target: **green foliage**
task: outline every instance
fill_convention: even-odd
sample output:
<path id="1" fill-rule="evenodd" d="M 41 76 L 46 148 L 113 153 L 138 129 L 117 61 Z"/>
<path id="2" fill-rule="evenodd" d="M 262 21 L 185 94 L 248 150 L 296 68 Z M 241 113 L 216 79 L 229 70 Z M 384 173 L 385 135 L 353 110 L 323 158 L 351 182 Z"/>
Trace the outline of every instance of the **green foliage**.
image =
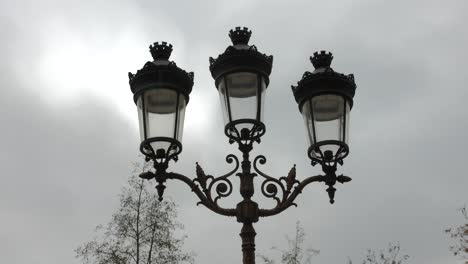
<path id="1" fill-rule="evenodd" d="M 120 196 L 120 206 L 107 225 L 97 227 L 95 231 L 96 237 L 76 249 L 77 257 L 87 264 L 161 264 L 194 263 L 193 255 L 182 252 L 181 247 L 185 237 L 178 238 L 174 235 L 175 231 L 184 228 L 176 219 L 176 205 L 172 202 L 167 200 L 159 202 L 156 192 L 147 181 L 138 178 L 139 170 L 149 170 L 149 165 L 135 167 L 137 168 L 128 182 L 128 186 L 123 188 Z"/>
<path id="2" fill-rule="evenodd" d="M 466 223 L 462 225 L 446 229 L 445 231 L 454 241 L 455 239 L 455 244 L 450 246 L 450 250 L 454 255 L 459 257 L 462 259 L 466 260 L 465 263 L 468 264 L 468 215 L 466 207 L 461 208 L 460 210 L 465 219 Z"/>
<path id="3" fill-rule="evenodd" d="M 271 248 L 281 252 L 281 264 L 310 264 L 312 256 L 319 254 L 321 251 L 309 248 L 304 250 L 305 233 L 303 228 L 301 227 L 299 222 L 296 222 L 296 228 L 295 237 L 292 239 L 287 236 L 288 244 L 288 250 L 280 250 L 275 247 Z M 276 262 L 271 258 L 264 255 L 258 255 L 261 261 L 266 264 L 275 264 Z"/>

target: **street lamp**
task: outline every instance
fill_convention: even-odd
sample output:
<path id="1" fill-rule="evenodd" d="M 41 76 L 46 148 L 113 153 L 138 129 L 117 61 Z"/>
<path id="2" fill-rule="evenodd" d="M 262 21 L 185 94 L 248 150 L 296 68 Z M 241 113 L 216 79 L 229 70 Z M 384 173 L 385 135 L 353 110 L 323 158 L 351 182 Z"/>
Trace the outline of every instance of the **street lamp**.
<path id="1" fill-rule="evenodd" d="M 148 180 L 155 179 L 157 183 L 156 188 L 161 201 L 167 179 L 179 180 L 187 184 L 200 200 L 198 203 L 219 214 L 236 218 L 243 225 L 240 235 L 242 239 L 243 264 L 255 264 L 255 231 L 252 224 L 258 221 L 260 217 L 276 215 L 293 205 L 296 198 L 309 183 L 316 182 L 323 182 L 328 186 L 327 191 L 332 204 L 334 200 L 336 182 L 344 183 L 350 181 L 349 177 L 336 174 L 337 164 L 342 165 L 344 158 L 348 155 L 349 113 L 352 107 L 356 87 L 353 75 L 345 75 L 336 72 L 330 67 L 333 55 L 324 51 L 315 53 L 311 60 L 315 68 L 313 72 L 306 72 L 296 86 L 292 87 L 294 96 L 304 119 L 309 143 L 308 155 L 313 165 L 320 164 L 325 175 L 310 176 L 302 181 L 297 180 L 295 166 L 289 172 L 287 176 L 278 178 L 267 175 L 259 169 L 258 164 L 266 164 L 266 158 L 262 155 L 255 157 L 252 163 L 249 155 L 254 143 L 259 143 L 266 130 L 263 121 L 264 96 L 269 83 L 273 57 L 260 53 L 254 45 L 248 45 L 252 31 L 238 27 L 228 32 L 233 44 L 215 59 L 210 58 L 210 70 L 220 97 L 225 125 L 224 131 L 231 144 L 237 143 L 242 155 L 242 162 L 232 153 L 225 158 L 229 164 L 234 163 L 234 168 L 225 175 L 217 177 L 206 175 L 200 166 L 196 163 L 196 177 L 192 179 L 179 173 L 167 172 L 169 161 L 177 161 L 177 156 L 183 150 L 181 142 L 185 110 L 193 84 L 193 73 L 187 73 L 169 59 L 173 46 L 164 42 L 155 44 L 149 47 L 154 61 L 148 62 L 135 74 L 129 73 L 130 85 L 138 111 L 141 139 L 140 149 L 148 161 L 153 161 L 155 170 L 142 173 L 140 177 Z M 230 178 L 233 174 L 240 177 L 240 193 L 243 198 L 235 208 L 222 208 L 217 201 L 232 194 L 233 187 Z M 267 209 L 259 208 L 258 204 L 251 199 L 254 193 L 254 176 L 259 176 L 264 178 L 260 188 L 263 195 L 276 201 L 276 206 Z"/>
<path id="2" fill-rule="evenodd" d="M 256 46 L 248 44 L 252 32 L 245 28 L 236 28 L 236 30 L 231 30 L 229 35 L 234 45 L 228 47 L 225 52 L 216 59 L 210 58 L 210 70 L 219 93 L 225 124 L 225 133 L 232 143 L 236 141 L 242 141 L 246 146 L 249 141 L 256 140 L 258 141 L 265 132 L 265 126 L 262 121 L 263 115 L 264 95 L 269 82 L 269 76 L 271 72 L 273 57 L 258 52 Z"/>
<path id="3" fill-rule="evenodd" d="M 134 100 L 137 106 L 138 112 L 141 139 L 140 150 L 149 160 L 153 160 L 158 176 L 156 179 L 162 183 L 157 186 L 160 201 L 164 192 L 165 172 L 170 160 L 177 160 L 177 155 L 181 153 L 182 149 L 181 141 L 183 129 L 185 110 L 193 85 L 193 72 L 188 73 L 180 68 L 173 62 L 169 60 L 172 50 L 172 45 L 162 42 L 150 46 L 150 51 L 154 60 L 153 62 L 147 62 L 135 75 L 129 72 L 129 81 L 131 89 L 134 95 Z M 142 177 L 154 177 L 150 174 L 143 174 Z"/>
<path id="4" fill-rule="evenodd" d="M 340 162 L 349 154 L 349 149 L 347 144 L 349 131 L 349 113 L 353 103 L 353 99 L 356 87 L 353 74 L 346 75 L 335 72 L 330 66 L 333 58 L 332 54 L 322 51 L 319 53 L 315 52 L 313 57 L 309 57 L 315 69 L 314 73 L 305 72 L 302 79 L 299 81 L 297 86 L 292 86 L 294 95 L 304 119 L 307 131 L 309 146 L 308 154 L 313 163 L 332 162 Z"/>

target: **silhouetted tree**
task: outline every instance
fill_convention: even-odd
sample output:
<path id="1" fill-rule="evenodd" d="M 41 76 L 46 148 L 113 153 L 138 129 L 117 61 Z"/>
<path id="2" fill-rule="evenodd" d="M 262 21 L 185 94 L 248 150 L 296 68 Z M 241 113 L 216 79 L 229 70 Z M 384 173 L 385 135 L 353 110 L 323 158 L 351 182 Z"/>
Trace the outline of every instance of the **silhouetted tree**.
<path id="1" fill-rule="evenodd" d="M 399 243 L 395 244 L 390 243 L 388 248 L 385 250 L 381 250 L 377 253 L 376 251 L 369 249 L 367 250 L 367 254 L 365 258 L 362 262 L 362 264 L 403 264 L 408 262 L 405 262 L 409 259 L 409 255 L 400 255 L 400 247 Z M 352 264 L 352 260 L 348 260 L 348 264 Z"/>
<path id="2" fill-rule="evenodd" d="M 465 260 L 465 264 L 468 264 L 468 214 L 465 206 L 465 207 L 461 208 L 460 210 L 465 219 L 466 223 L 462 225 L 446 229 L 445 232 L 449 234 L 451 238 L 455 240 L 455 244 L 450 246 L 450 249 L 454 255 L 459 257 L 464 260 Z"/>
<path id="3" fill-rule="evenodd" d="M 97 237 L 79 247 L 75 250 L 77 257 L 81 259 L 83 263 L 102 264 L 160 264 L 193 263 L 193 256 L 180 250 L 185 237 L 178 238 L 174 235 L 175 231 L 184 227 L 176 219 L 176 205 L 172 202 L 167 200 L 160 202 L 155 190 L 145 181 L 137 176 L 142 167 L 147 172 L 149 164 L 142 166 L 136 165 L 133 175 L 128 182 L 129 186 L 122 188 L 120 196 L 120 206 L 106 226 L 97 226 L 96 231 Z"/>
<path id="4" fill-rule="evenodd" d="M 287 237 L 288 243 L 288 250 L 279 250 L 281 253 L 281 264 L 310 264 L 312 256 L 319 254 L 320 250 L 310 249 L 304 249 L 303 244 L 305 240 L 305 232 L 298 221 L 296 224 L 296 230 L 294 240 Z M 273 259 L 264 255 L 258 255 L 261 260 L 266 264 L 272 264 L 277 263 Z M 276 247 L 272 247 L 273 250 L 278 250 Z"/>

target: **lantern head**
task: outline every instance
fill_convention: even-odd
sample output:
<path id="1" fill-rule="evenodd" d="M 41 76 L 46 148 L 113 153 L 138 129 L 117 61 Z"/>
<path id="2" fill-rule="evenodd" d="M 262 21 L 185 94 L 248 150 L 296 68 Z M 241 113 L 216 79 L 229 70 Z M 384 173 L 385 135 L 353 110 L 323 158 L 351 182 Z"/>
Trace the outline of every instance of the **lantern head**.
<path id="1" fill-rule="evenodd" d="M 304 119 L 309 144 L 308 155 L 312 161 L 312 164 L 321 163 L 341 162 L 349 153 L 348 141 L 349 135 L 349 117 L 353 102 L 356 86 L 353 74 L 347 75 L 336 72 L 330 67 L 333 55 L 324 51 L 321 51 L 310 58 L 312 63 L 315 68 L 313 72 L 305 72 L 297 86 L 292 86 L 294 96 Z"/>
<path id="2" fill-rule="evenodd" d="M 255 141 L 259 142 L 260 138 L 265 132 L 265 126 L 263 123 L 263 108 L 266 89 L 269 83 L 269 76 L 271 72 L 273 57 L 260 53 L 254 45 L 249 45 L 248 43 L 252 32 L 246 27 L 237 27 L 228 33 L 233 45 L 229 46 L 224 53 L 219 55 L 216 59 L 210 58 L 210 70 L 220 97 L 225 125 L 225 134 L 230 138 L 230 142 L 251 141 Z"/>
<path id="3" fill-rule="evenodd" d="M 173 62 L 169 60 L 172 50 L 172 45 L 165 42 L 159 43 L 157 42 L 150 46 L 150 51 L 154 60 L 146 63 L 142 69 L 138 70 L 136 74 L 129 73 L 129 81 L 134 100 L 137 106 L 139 119 L 141 143 L 140 148 L 141 152 L 150 159 L 177 160 L 177 156 L 182 150 L 182 144 L 181 144 L 183 129 L 185 110 L 193 85 L 193 80 L 194 76 L 192 72 L 188 73 L 180 68 Z"/>

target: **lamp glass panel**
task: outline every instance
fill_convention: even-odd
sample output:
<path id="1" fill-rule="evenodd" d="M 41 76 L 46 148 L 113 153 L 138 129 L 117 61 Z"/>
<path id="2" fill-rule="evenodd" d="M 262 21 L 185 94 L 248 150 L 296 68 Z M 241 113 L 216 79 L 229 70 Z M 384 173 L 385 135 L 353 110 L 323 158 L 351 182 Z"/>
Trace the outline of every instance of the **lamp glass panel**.
<path id="1" fill-rule="evenodd" d="M 266 85 L 263 77 L 255 73 L 245 72 L 239 72 L 237 73 L 232 73 L 225 76 L 219 81 L 218 88 L 225 124 L 241 119 L 247 119 L 261 121 L 263 116 L 262 111 Z M 251 130 L 252 124 L 237 124 L 237 129 L 247 128 Z"/>
<path id="2" fill-rule="evenodd" d="M 259 118 L 261 118 L 257 121 L 263 122 L 264 118 L 264 108 L 265 102 L 266 90 L 266 86 L 264 78 L 262 76 L 261 81 L 261 93 L 260 104 L 259 108 L 260 114 Z"/>
<path id="3" fill-rule="evenodd" d="M 229 109 L 228 99 L 226 93 L 226 89 L 224 79 L 221 79 L 221 80 L 218 85 L 218 92 L 219 94 L 222 111 L 223 118 L 224 122 L 225 125 L 229 123 L 230 122 Z"/>
<path id="4" fill-rule="evenodd" d="M 308 100 L 303 104 L 301 112 L 304 120 L 306 130 L 306 134 L 308 145 L 310 146 L 315 143 L 315 134 L 313 125 L 314 125 L 310 109 L 310 100 Z"/>
<path id="5" fill-rule="evenodd" d="M 178 103 L 178 93 L 172 89 L 158 88 L 145 91 L 138 99 L 137 103 L 140 123 L 140 133 L 142 141 L 148 139 L 155 137 L 164 137 L 178 139 L 179 135 L 182 133 L 183 119 L 179 118 L 180 114 L 177 114 L 177 110 L 184 112 L 185 110 L 185 101 L 181 95 L 179 99 L 181 104 Z M 161 148 L 167 150 L 170 145 L 168 142 L 152 142 L 151 145 L 154 151 Z"/>
<path id="6" fill-rule="evenodd" d="M 328 140 L 338 141 L 348 144 L 349 116 L 350 106 L 348 101 L 344 99 L 343 96 L 326 94 L 315 96 L 305 102 L 302 107 L 302 112 L 306 128 L 307 136 L 309 144 L 312 145 Z M 334 144 L 327 144 L 320 147 L 323 154 L 326 150 L 331 150 L 335 155 L 340 145 Z"/>
<path id="7" fill-rule="evenodd" d="M 178 109 L 179 115 L 177 121 L 177 126 L 176 139 L 180 142 L 182 142 L 183 132 L 184 124 L 185 112 L 186 106 L 186 102 L 185 98 L 181 93 L 179 96 Z"/>
<path id="8" fill-rule="evenodd" d="M 145 136 L 144 119 L 145 113 L 144 115 L 143 107 L 143 103 L 142 96 L 139 96 L 137 100 L 137 107 L 139 123 L 140 141 L 144 141 L 145 140 Z"/>

